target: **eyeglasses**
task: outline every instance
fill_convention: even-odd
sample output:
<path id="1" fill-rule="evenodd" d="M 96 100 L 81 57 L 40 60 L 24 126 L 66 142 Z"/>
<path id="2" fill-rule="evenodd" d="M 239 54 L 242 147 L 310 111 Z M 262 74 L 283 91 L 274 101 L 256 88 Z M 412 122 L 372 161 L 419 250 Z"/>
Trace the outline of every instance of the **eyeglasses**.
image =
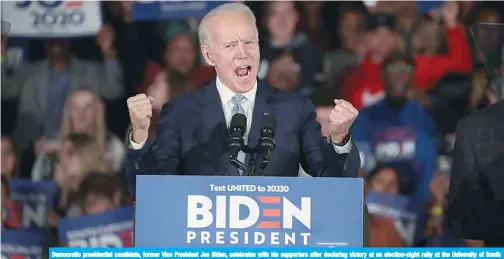
<path id="1" fill-rule="evenodd" d="M 413 71 L 413 66 L 409 65 L 388 65 L 385 70 L 388 72 L 409 72 Z"/>

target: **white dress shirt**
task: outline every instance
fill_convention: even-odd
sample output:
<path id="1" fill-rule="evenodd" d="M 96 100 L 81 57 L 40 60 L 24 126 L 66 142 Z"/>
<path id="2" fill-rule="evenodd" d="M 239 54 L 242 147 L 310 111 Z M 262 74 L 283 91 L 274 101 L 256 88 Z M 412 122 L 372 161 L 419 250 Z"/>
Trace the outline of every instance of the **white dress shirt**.
<path id="1" fill-rule="evenodd" d="M 219 78 L 217 76 L 216 83 L 217 89 L 221 100 L 226 122 L 228 127 L 230 123 L 232 115 L 232 102 L 231 100 L 235 94 L 232 90 L 227 87 L 223 85 Z M 256 81 L 253 88 L 248 92 L 241 94 L 246 97 L 246 100 L 242 102 L 242 107 L 245 111 L 247 119 L 247 130 L 244 139 L 246 143 L 250 129 L 251 129 L 253 113 L 257 88 L 257 81 Z M 350 153 L 352 146 L 351 140 L 343 146 L 338 146 L 333 144 L 336 153 L 341 154 Z M 142 148 L 145 144 L 146 140 L 140 143 L 136 143 L 132 141 L 132 136 L 130 132 L 129 140 L 130 144 L 129 147 L 134 150 L 138 150 Z"/>

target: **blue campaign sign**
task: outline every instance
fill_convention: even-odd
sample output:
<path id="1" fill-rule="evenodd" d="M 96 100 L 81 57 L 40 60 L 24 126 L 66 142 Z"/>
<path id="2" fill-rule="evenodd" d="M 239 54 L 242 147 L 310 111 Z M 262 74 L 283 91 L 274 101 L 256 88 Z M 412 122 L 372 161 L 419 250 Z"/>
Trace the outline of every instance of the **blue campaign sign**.
<path id="1" fill-rule="evenodd" d="M 44 241 L 44 237 L 42 232 L 38 231 L 20 230 L 2 229 L 1 234 L 1 250 L 2 258 L 17 258 L 36 259 L 41 258 L 43 249 Z"/>
<path id="2" fill-rule="evenodd" d="M 132 8 L 132 18 L 134 21 L 157 20 L 182 19 L 193 17 L 200 18 L 214 8 L 224 3 L 230 2 L 232 1 L 136 1 Z"/>
<path id="3" fill-rule="evenodd" d="M 11 202 L 8 203 L 7 212 L 7 217 L 6 222 L 17 222 L 13 225 L 9 225 L 9 227 L 18 228 L 43 228 L 46 224 L 46 214 L 47 208 L 51 208 L 55 201 L 55 196 L 57 189 L 55 182 L 51 181 L 34 181 L 27 179 L 10 179 L 10 197 Z"/>
<path id="4" fill-rule="evenodd" d="M 132 247 L 133 216 L 134 212 L 132 206 L 123 208 L 117 209 L 111 211 L 98 214 L 78 217 L 61 219 L 58 223 L 58 233 L 63 246 L 72 247 Z"/>
<path id="5" fill-rule="evenodd" d="M 423 204 L 410 198 L 405 196 L 393 195 L 386 193 L 381 193 L 370 191 L 366 197 L 366 203 L 370 214 L 390 218 L 395 220 L 397 230 L 407 245 L 412 245 L 419 230 L 417 228 L 422 215 L 421 213 Z"/>
<path id="6" fill-rule="evenodd" d="M 225 247 L 229 246 L 248 247 L 361 247 L 363 243 L 363 180 L 358 178 L 305 178 L 271 177 L 193 176 L 143 175 L 137 177 L 137 185 L 135 219 L 135 247 Z"/>

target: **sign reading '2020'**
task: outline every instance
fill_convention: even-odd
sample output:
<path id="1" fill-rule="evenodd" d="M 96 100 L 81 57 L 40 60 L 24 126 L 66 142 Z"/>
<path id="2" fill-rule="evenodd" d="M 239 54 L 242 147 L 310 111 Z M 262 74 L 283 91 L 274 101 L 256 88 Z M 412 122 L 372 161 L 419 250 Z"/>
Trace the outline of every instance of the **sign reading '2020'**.
<path id="1" fill-rule="evenodd" d="M 12 23 L 11 35 L 25 37 L 60 37 L 85 36 L 95 34 L 99 29 L 101 25 L 101 15 L 99 2 L 75 1 L 6 1 L 2 3 L 2 13 L 3 19 Z"/>

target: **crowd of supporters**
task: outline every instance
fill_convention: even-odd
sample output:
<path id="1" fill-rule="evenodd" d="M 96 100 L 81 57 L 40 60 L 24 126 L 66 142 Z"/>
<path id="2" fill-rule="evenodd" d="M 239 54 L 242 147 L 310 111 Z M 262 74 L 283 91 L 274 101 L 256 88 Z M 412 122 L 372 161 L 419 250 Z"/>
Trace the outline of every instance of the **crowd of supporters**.
<path id="1" fill-rule="evenodd" d="M 482 246 L 479 240 L 461 240 L 451 235 L 443 226 L 443 210 L 451 172 L 451 154 L 457 122 L 464 116 L 501 100 L 504 93 L 498 70 L 502 61 L 503 42 L 502 27 L 476 25 L 502 22 L 502 4 L 471 1 L 457 2 L 378 2 L 366 5 L 362 2 L 281 1 L 275 2 L 253 2 L 248 3 L 258 18 L 261 58 L 259 78 L 274 87 L 289 91 L 297 91 L 313 101 L 324 134 L 335 97 L 349 101 L 361 111 L 352 129 L 352 139 L 361 152 L 362 177 L 366 179 L 366 191 L 405 198 L 414 204 L 417 214 L 426 216 L 416 218 L 413 238 L 392 218 L 370 210 L 371 246 L 399 247 L 404 246 Z M 9 180 L 22 178 L 34 181 L 51 180 L 57 184 L 57 196 L 53 207 L 47 210 L 47 235 L 52 237 L 49 245 L 58 245 L 56 228 L 58 219 L 101 213 L 132 204 L 132 200 L 124 183 L 123 164 L 128 146 L 129 119 L 125 99 L 137 93 L 146 93 L 154 98 L 149 138 L 155 139 L 155 124 L 164 103 L 186 93 L 203 87 L 215 78 L 215 70 L 204 63 L 200 55 L 197 34 L 198 19 L 133 22 L 130 15 L 133 2 L 121 1 L 102 2 L 103 26 L 95 38 L 31 40 L 28 60 L 20 66 L 9 66 L 7 56 L 9 38 L 2 40 L 2 132 L 1 145 L 2 209 L 9 202 Z M 13 228 L 12 224 L 4 220 L 3 228 Z"/>

